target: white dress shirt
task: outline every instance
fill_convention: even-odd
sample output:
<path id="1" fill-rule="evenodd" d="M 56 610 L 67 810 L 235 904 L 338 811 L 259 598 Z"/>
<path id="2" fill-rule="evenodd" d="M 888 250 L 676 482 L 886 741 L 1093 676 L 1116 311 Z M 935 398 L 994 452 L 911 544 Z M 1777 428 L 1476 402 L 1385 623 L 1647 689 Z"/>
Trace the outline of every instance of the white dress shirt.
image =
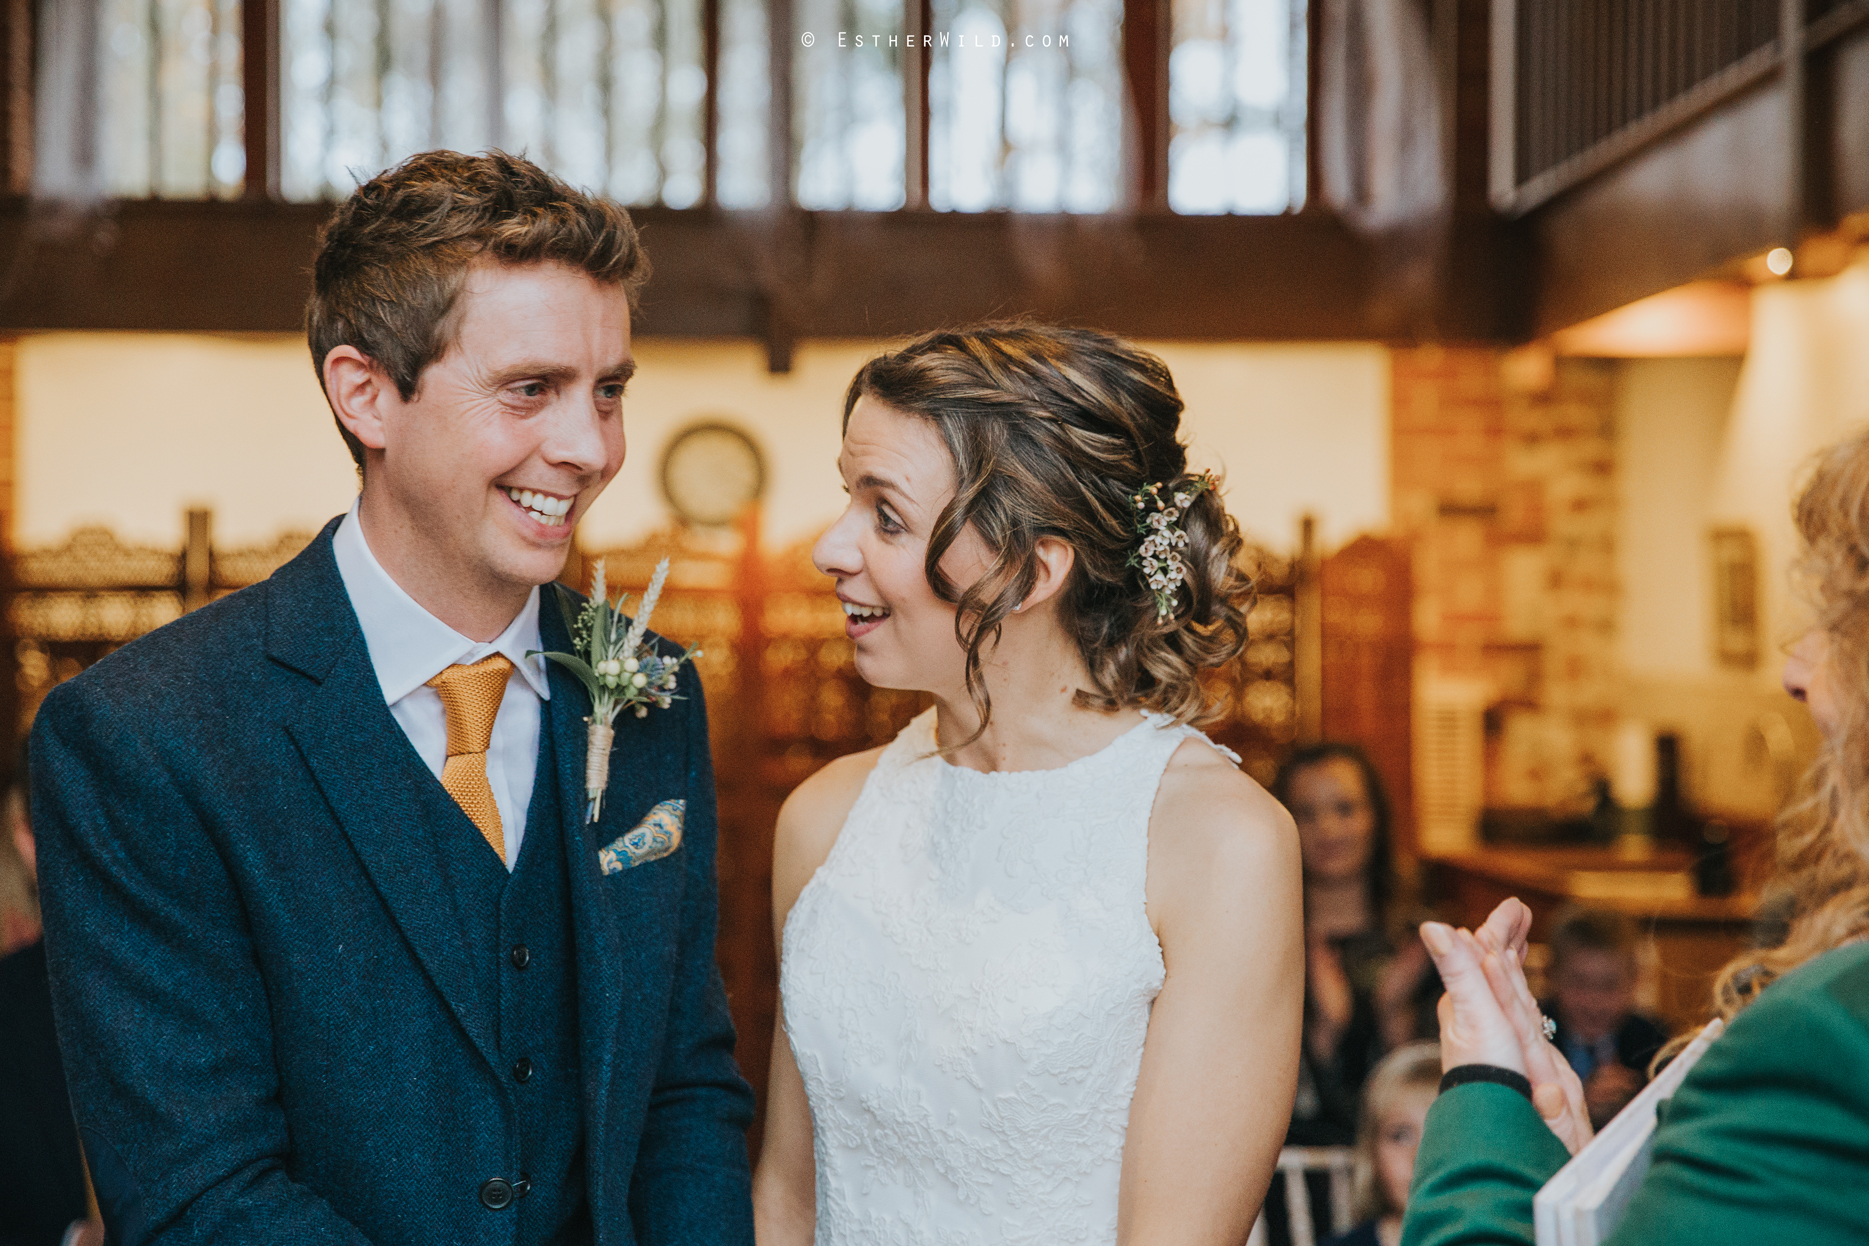
<path id="1" fill-rule="evenodd" d="M 498 652 L 514 665 L 494 725 L 485 768 L 502 824 L 507 869 L 512 870 L 521 847 L 538 762 L 542 704 L 550 695 L 542 658 L 527 658 L 525 653 L 542 648 L 538 621 L 540 593 L 536 586 L 511 624 L 492 642 L 474 642 L 431 614 L 390 577 L 367 546 L 355 502 L 334 535 L 333 547 L 338 570 L 361 626 L 371 661 L 390 712 L 430 771 L 439 779 L 446 761 L 446 715 L 439 693 L 426 682 L 453 664 L 470 664 Z"/>

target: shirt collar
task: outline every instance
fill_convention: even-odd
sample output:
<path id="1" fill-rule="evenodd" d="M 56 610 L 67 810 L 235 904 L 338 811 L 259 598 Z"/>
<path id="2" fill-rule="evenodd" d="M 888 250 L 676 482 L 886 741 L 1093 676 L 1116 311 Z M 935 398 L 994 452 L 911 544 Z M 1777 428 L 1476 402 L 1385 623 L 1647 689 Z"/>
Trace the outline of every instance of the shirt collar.
<path id="1" fill-rule="evenodd" d="M 534 587 L 520 612 L 500 635 L 490 642 L 476 642 L 456 631 L 419 604 L 385 571 L 370 550 L 362 531 L 355 501 L 333 536 L 333 550 L 341 578 L 360 623 L 372 664 L 387 703 L 392 706 L 452 664 L 475 662 L 495 652 L 505 655 L 541 700 L 550 700 L 543 658 L 525 656 L 541 648 L 539 625 L 540 589 Z"/>

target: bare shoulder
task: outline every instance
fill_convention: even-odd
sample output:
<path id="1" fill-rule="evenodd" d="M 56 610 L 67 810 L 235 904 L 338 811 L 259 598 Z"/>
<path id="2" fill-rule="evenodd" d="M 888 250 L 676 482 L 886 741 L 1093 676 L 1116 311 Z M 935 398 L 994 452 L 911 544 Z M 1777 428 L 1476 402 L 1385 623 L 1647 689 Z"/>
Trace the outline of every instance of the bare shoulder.
<path id="1" fill-rule="evenodd" d="M 1148 901 L 1151 917 L 1159 933 L 1189 917 L 1204 921 L 1213 905 L 1229 906 L 1227 897 L 1259 896 L 1273 901 L 1273 907 L 1300 905 L 1300 862 L 1296 829 L 1288 812 L 1264 788 L 1206 741 L 1191 736 L 1178 747 L 1162 777 L 1150 822 L 1148 861 Z"/>
<path id="2" fill-rule="evenodd" d="M 782 930 L 785 917 L 799 893 L 826 858 L 886 745 L 837 758 L 810 776 L 787 797 L 779 813 L 775 830 L 773 888 L 775 921 Z"/>

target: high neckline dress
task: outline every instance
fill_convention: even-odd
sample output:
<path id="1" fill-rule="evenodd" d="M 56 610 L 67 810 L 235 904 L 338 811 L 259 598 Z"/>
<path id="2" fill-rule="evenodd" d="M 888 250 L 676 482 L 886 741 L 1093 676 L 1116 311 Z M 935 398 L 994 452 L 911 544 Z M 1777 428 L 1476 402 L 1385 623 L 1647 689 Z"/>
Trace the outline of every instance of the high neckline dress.
<path id="1" fill-rule="evenodd" d="M 810 1101 L 817 1178 L 817 1246 L 984 1246 L 989 1243 L 1114 1244 L 1124 1139 L 1152 1004 L 1165 979 L 1162 951 L 1145 912 L 1148 825 L 1157 789 L 1171 755 L 1195 730 L 1154 714 L 1094 754 L 1050 771 L 978 772 L 937 757 L 933 709 L 913 721 L 882 753 L 826 860 L 802 891 L 784 926 L 781 972 L 783 1024 Z"/>

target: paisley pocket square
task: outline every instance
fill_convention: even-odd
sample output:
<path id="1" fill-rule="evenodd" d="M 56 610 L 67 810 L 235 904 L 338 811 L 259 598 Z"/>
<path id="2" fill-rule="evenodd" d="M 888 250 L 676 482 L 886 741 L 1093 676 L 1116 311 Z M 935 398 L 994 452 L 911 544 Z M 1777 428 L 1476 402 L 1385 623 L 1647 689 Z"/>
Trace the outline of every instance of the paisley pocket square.
<path id="1" fill-rule="evenodd" d="M 676 851 L 681 845 L 686 802 L 682 799 L 670 799 L 656 804 L 637 826 L 597 852 L 602 874 L 612 874 L 666 857 Z"/>

